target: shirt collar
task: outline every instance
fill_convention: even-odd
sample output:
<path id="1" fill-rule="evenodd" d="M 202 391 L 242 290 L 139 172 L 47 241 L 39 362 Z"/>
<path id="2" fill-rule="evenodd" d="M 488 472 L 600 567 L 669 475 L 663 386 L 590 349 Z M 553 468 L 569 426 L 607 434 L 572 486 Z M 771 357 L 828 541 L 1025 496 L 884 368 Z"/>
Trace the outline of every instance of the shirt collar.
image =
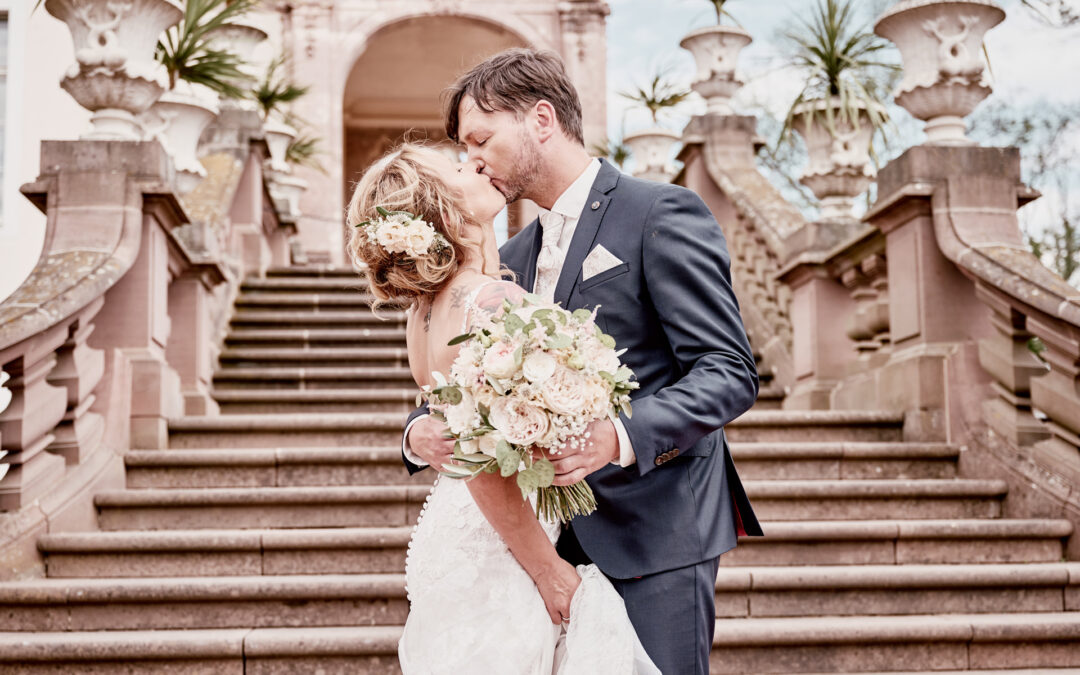
<path id="1" fill-rule="evenodd" d="M 567 219 L 579 219 L 584 209 L 593 185 L 601 168 L 599 159 L 593 158 L 578 178 L 557 199 L 550 210 L 563 216 Z M 539 206 L 541 215 L 550 211 Z"/>

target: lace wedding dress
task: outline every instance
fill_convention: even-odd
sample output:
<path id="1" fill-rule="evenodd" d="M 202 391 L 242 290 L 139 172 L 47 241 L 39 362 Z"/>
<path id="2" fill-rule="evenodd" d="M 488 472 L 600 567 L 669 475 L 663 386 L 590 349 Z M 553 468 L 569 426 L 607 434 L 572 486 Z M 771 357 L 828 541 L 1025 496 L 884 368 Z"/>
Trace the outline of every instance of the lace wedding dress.
<path id="1" fill-rule="evenodd" d="M 463 481 L 439 476 L 426 501 L 408 549 L 406 565 L 406 585 L 411 608 L 399 646 L 399 662 L 405 675 L 634 675 L 659 674 L 642 647 L 629 620 L 622 599 L 595 565 L 578 566 L 582 581 L 571 602 L 570 621 L 566 628 L 552 624 L 538 589 L 476 505 Z M 559 525 L 541 522 L 553 544 L 559 535 Z"/>
<path id="2" fill-rule="evenodd" d="M 399 646 L 399 660 L 404 675 L 660 675 L 643 649 L 629 620 L 622 599 L 595 565 L 577 567 L 583 581 L 571 601 L 571 620 L 565 627 L 552 624 L 535 584 L 476 505 L 465 482 L 440 475 L 427 498 L 409 544 L 406 562 L 406 580 L 410 611 Z M 559 536 L 560 525 L 541 521 L 544 530 L 553 544 Z M 468 303 L 475 301 L 475 290 Z"/>

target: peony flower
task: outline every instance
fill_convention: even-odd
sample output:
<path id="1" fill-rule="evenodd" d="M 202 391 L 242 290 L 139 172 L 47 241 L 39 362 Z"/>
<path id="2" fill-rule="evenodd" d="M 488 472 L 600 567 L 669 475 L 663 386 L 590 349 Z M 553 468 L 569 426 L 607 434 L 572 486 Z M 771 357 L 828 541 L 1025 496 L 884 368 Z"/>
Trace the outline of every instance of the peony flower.
<path id="1" fill-rule="evenodd" d="M 548 379 L 555 371 L 557 364 L 554 358 L 544 352 L 538 351 L 530 354 L 524 358 L 522 366 L 522 372 L 526 379 L 533 383 L 542 382 Z"/>
<path id="2" fill-rule="evenodd" d="M 499 442 L 503 440 L 503 436 L 497 431 L 490 432 L 481 436 L 476 439 L 477 446 L 477 450 L 482 453 L 491 457 L 497 457 L 496 448 Z"/>
<path id="3" fill-rule="evenodd" d="M 586 381 L 579 372 L 564 366 L 559 366 L 551 377 L 544 382 L 541 392 L 542 397 L 546 406 L 555 413 L 566 415 L 577 415 L 584 409 L 587 401 L 587 396 L 585 388 Z"/>
<path id="4" fill-rule="evenodd" d="M 493 402 L 489 419 L 494 427 L 499 430 L 508 442 L 515 444 L 526 446 L 533 444 L 547 433 L 549 426 L 548 416 L 543 410 L 524 401 L 510 397 L 501 397 Z"/>
<path id="5" fill-rule="evenodd" d="M 496 379 L 506 379 L 512 377 L 517 371 L 518 367 L 514 356 L 515 346 L 506 342 L 500 342 L 493 345 L 484 356 L 482 363 L 486 375 Z"/>
<path id="6" fill-rule="evenodd" d="M 447 406 L 443 412 L 446 419 L 446 423 L 452 433 L 459 436 L 464 435 L 482 423 L 479 416 L 473 396 L 467 391 L 463 390 L 461 400 L 458 404 Z"/>

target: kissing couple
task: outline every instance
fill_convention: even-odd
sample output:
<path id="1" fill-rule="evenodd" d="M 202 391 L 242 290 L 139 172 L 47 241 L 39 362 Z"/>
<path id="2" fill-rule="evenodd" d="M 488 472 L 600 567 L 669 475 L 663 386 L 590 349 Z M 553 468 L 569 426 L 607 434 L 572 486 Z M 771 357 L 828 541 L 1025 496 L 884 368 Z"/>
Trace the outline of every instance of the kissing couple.
<path id="1" fill-rule="evenodd" d="M 403 436 L 403 457 L 410 474 L 435 466 L 441 471 L 414 530 L 405 567 L 410 611 L 398 649 L 403 673 L 543 675 L 658 673 L 680 675 L 707 674 L 715 624 L 714 589 L 721 554 L 735 547 L 739 534 L 762 534 L 732 461 L 723 426 L 752 407 L 758 392 L 757 370 L 729 277 L 730 258 L 721 229 L 702 200 L 686 188 L 629 177 L 584 149 L 581 102 L 556 54 L 511 48 L 476 66 L 450 88 L 445 111 L 446 132 L 467 151 L 467 161 L 456 163 L 434 149 L 406 142 L 372 166 L 357 184 L 348 208 L 350 258 L 366 276 L 377 303 L 408 304 L 407 343 L 410 369 L 418 385 L 429 393 L 462 359 L 461 337 L 522 303 L 541 301 L 569 310 L 589 309 L 598 330 L 617 344 L 621 361 L 637 378 L 631 409 L 594 419 L 581 435 L 544 456 L 554 470 L 553 487 L 587 484 L 595 498 L 596 510 L 564 522 L 537 515 L 534 498 L 497 470 L 454 481 L 446 473 L 465 463 L 443 415 L 432 400 L 411 415 Z M 492 222 L 508 202 L 531 198 L 540 208 L 540 217 L 498 249 Z"/>

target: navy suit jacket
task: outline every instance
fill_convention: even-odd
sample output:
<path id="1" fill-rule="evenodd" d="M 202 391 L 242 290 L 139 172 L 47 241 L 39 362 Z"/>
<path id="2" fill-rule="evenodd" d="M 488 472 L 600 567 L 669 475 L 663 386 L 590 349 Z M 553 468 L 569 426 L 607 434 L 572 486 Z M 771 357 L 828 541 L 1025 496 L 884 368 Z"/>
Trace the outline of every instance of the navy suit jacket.
<path id="1" fill-rule="evenodd" d="M 729 256 L 721 229 L 698 194 L 682 187 L 632 178 L 604 161 L 570 244 L 554 294 L 555 301 L 568 310 L 599 305 L 597 322 L 626 351 L 621 360 L 634 371 L 641 387 L 632 395 L 633 417 L 621 416 L 637 458 L 636 464 L 625 468 L 610 464 L 586 478 L 597 498 L 597 512 L 573 519 L 572 528 L 583 550 L 607 576 L 626 579 L 683 567 L 713 558 L 734 547 L 739 530 L 751 535 L 762 534 L 730 456 L 723 426 L 752 407 L 758 392 L 758 374 L 731 283 Z M 501 262 L 517 275 L 517 282 L 527 290 L 533 287 L 542 237 L 541 225 L 535 220 L 500 249 Z M 582 262 L 600 244 L 623 263 L 582 281 Z M 421 469 L 406 462 L 411 472 Z"/>

